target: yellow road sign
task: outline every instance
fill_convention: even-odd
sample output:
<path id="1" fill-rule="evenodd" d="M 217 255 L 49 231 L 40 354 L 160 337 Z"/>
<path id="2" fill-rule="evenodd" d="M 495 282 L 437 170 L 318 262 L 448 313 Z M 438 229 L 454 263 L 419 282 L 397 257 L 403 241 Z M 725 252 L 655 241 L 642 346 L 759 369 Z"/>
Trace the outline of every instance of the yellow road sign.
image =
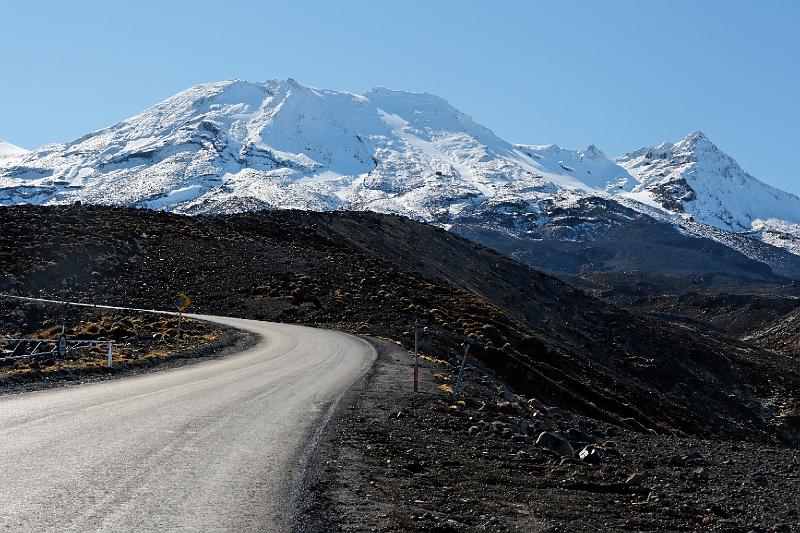
<path id="1" fill-rule="evenodd" d="M 180 312 L 182 312 L 191 305 L 191 301 L 185 292 L 181 290 L 178 295 L 176 302 L 177 307 Z"/>

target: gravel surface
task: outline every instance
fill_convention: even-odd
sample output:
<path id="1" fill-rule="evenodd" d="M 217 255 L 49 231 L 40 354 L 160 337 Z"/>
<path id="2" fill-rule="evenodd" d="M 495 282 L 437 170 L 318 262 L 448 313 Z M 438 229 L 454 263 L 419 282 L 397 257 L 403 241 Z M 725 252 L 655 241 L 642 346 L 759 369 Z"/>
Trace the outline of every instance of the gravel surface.
<path id="1" fill-rule="evenodd" d="M 176 369 L 108 382 L 0 397 L 0 469 L 3 473 L 3 489 L 0 493 L 0 530 L 14 531 L 280 531 L 286 526 L 287 497 L 303 448 L 324 410 L 371 362 L 375 353 L 364 340 L 339 333 L 287 325 L 235 319 L 208 317 L 231 327 L 240 328 L 259 336 L 259 344 L 241 354 Z"/>
<path id="2" fill-rule="evenodd" d="M 535 398 L 515 396 L 491 375 L 476 369 L 468 371 L 463 394 L 456 395 L 440 390 L 441 385 L 452 385 L 455 369 L 447 364 L 423 361 L 421 393 L 411 392 L 411 355 L 388 343 L 380 343 L 380 355 L 373 371 L 344 397 L 317 450 L 308 478 L 306 497 L 295 530 L 299 531 L 800 531 L 800 451 L 796 448 L 763 445 L 732 440 L 706 440 L 645 434 L 575 415 L 561 409 L 541 405 Z M 548 438 L 538 439 L 542 433 L 562 435 L 574 451 L 565 457 L 545 447 Z M 591 453 L 582 461 L 578 455 L 585 449 Z"/>

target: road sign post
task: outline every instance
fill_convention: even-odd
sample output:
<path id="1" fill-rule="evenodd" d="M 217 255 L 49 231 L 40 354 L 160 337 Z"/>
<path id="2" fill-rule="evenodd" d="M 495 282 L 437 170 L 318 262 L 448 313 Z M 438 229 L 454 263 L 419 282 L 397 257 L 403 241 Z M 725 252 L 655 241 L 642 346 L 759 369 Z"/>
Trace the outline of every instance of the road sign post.
<path id="1" fill-rule="evenodd" d="M 180 340 L 181 329 L 183 312 L 191 305 L 191 301 L 185 291 L 180 291 L 177 297 L 176 304 L 179 314 L 179 319 L 178 323 L 177 330 L 176 340 Z"/>

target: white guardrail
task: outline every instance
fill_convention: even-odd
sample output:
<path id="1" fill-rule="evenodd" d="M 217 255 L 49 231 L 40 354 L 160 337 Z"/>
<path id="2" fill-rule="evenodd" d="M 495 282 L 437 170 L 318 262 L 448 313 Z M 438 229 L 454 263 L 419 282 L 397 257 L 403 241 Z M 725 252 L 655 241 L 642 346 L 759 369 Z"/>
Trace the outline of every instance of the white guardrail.
<path id="1" fill-rule="evenodd" d="M 98 345 L 108 345 L 106 361 L 106 366 L 110 368 L 113 366 L 113 349 L 114 341 L 104 340 L 81 340 L 41 339 L 32 339 L 8 337 L 0 337 L 0 343 L 9 344 L 17 343 L 12 350 L 6 351 L 11 354 L 0 356 L 0 361 L 16 360 L 33 358 L 43 356 L 65 356 L 67 348 L 72 351 L 89 348 Z M 24 344 L 35 344 L 32 353 L 16 355 L 20 347 Z M 59 345 L 61 342 L 65 343 L 64 350 L 64 354 L 59 353 Z M 54 345 L 50 350 L 43 350 L 40 348 Z"/>
<path id="2" fill-rule="evenodd" d="M 25 339 L 0 336 L 0 342 L 17 342 L 18 344 L 8 356 L 0 356 L 0 361 L 6 360 L 21 359 L 45 355 L 59 355 L 58 346 L 61 339 Z M 38 303 L 64 305 L 99 309 L 133 311 L 183 317 L 181 312 L 176 312 L 144 309 L 76 302 L 67 302 L 60 300 L 30 297 L 0 293 L 1 298 Z M 107 360 L 107 367 L 113 367 L 113 341 L 103 340 L 66 340 L 67 345 L 72 344 L 72 350 L 87 348 L 91 345 L 108 345 Z M 46 351 L 36 352 L 42 346 L 37 344 L 32 354 L 14 355 L 19 348 L 19 343 L 32 343 L 55 344 L 55 349 Z M 184 293 L 185 300 L 190 303 Z"/>

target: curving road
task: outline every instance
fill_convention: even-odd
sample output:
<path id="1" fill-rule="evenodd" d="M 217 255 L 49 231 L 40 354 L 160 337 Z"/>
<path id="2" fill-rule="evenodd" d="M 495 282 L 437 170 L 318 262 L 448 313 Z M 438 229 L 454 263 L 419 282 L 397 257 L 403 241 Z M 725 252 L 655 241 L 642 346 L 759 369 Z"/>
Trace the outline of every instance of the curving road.
<path id="1" fill-rule="evenodd" d="M 15 531 L 70 530 L 79 531 L 278 531 L 284 529 L 292 478 L 308 439 L 329 404 L 369 367 L 376 354 L 365 340 L 331 331 L 247 320 L 191 315 L 260 334 L 258 345 L 237 355 L 150 374 L 40 392 L 0 397 L 0 529 Z"/>

